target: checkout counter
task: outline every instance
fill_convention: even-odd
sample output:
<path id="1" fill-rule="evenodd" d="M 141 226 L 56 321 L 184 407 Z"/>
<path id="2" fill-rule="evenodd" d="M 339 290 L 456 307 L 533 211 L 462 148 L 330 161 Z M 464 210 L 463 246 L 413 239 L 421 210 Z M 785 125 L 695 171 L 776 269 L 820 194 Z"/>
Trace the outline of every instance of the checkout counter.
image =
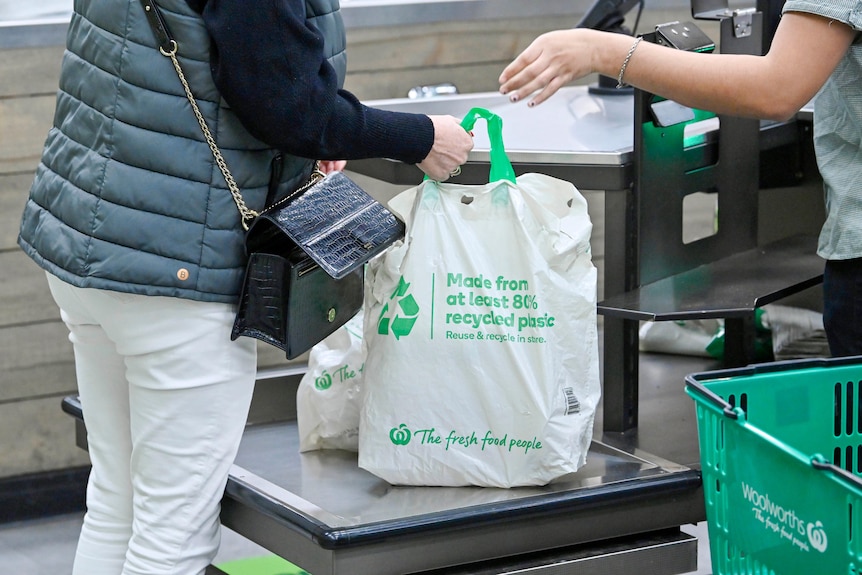
<path id="1" fill-rule="evenodd" d="M 600 575 L 674 575 L 697 570 L 697 539 L 679 528 L 705 519 L 699 470 L 672 462 L 639 449 L 636 438 L 597 432 L 585 465 L 578 472 L 546 486 L 505 489 L 470 487 L 395 487 L 357 467 L 356 453 L 334 450 L 300 453 L 296 420 L 283 420 L 248 426 L 231 472 L 222 504 L 222 525 L 315 575 L 496 575 L 522 573 Z M 295 391 L 297 373 L 286 370 L 260 374 L 259 386 L 273 385 L 287 395 Z M 66 397 L 62 408 L 76 418 L 78 446 L 87 447 L 83 415 L 76 397 Z M 696 435 L 690 441 L 696 455 Z M 679 402 L 693 411 L 686 398 Z"/>
<path id="2" fill-rule="evenodd" d="M 620 369 L 620 364 L 638 365 L 637 343 L 630 338 L 639 320 L 678 317 L 666 310 L 654 311 L 641 296 L 649 287 L 640 277 L 645 259 L 640 226 L 659 222 L 638 222 L 640 185 L 649 180 L 639 147 L 641 112 L 635 112 L 644 95 L 604 95 L 591 93 L 587 86 L 567 87 L 539 108 L 511 104 L 497 93 L 457 95 L 421 100 L 398 99 L 370 103 L 383 108 L 463 117 L 472 107 L 483 107 L 502 115 L 507 153 L 517 173 L 535 171 L 571 181 L 582 190 L 605 190 L 606 265 L 604 295 L 604 416 L 595 434 L 585 468 L 543 487 L 511 489 L 395 487 L 358 468 L 354 452 L 324 451 L 300 454 L 295 421 L 288 419 L 249 426 L 226 488 L 222 524 L 316 575 L 391 575 L 614 574 L 672 575 L 696 570 L 697 541 L 679 528 L 706 519 L 696 453 L 683 465 L 642 449 L 649 430 L 638 430 L 638 371 Z M 818 282 L 822 268 L 807 239 L 776 255 L 799 257 L 795 271 L 777 281 L 771 275 L 742 297 L 752 300 L 738 309 L 689 308 L 686 317 L 733 317 L 747 315 L 755 307 Z M 748 132 L 756 159 L 764 150 L 799 146 L 804 119 L 781 126 L 761 124 Z M 382 159 L 350 162 L 350 170 L 389 183 L 410 186 L 422 179 L 416 167 Z M 466 183 L 487 182 L 489 159 L 487 137 L 477 125 L 475 148 L 457 180 Z M 721 152 L 721 127 L 705 123 L 695 146 L 680 148 L 680 154 L 704 157 Z M 698 264 L 655 282 L 695 272 L 695 284 L 708 287 L 724 264 L 731 280 L 744 271 L 730 262 Z M 302 370 L 298 368 L 261 373 L 259 385 L 295 383 Z M 733 243 L 731 257 L 744 257 L 753 270 L 762 266 L 763 248 Z M 68 397 L 62 408 L 77 418 L 79 446 L 86 447 L 83 416 L 75 397 Z"/>

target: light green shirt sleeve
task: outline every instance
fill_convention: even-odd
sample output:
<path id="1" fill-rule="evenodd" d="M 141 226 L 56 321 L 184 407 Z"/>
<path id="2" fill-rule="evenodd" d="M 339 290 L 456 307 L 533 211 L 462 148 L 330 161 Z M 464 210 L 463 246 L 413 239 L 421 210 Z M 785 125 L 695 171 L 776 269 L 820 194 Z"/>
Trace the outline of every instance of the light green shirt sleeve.
<path id="1" fill-rule="evenodd" d="M 815 98 L 814 125 L 814 143 L 818 166 L 823 179 L 826 205 L 826 220 L 821 231 L 818 249 L 818 254 L 827 259 L 840 260 L 862 257 L 862 45 L 852 45 Z M 831 0 L 825 1 L 787 0 L 783 12 L 804 12 L 819 15 L 848 25 L 857 30 L 862 30 L 862 0 Z"/>

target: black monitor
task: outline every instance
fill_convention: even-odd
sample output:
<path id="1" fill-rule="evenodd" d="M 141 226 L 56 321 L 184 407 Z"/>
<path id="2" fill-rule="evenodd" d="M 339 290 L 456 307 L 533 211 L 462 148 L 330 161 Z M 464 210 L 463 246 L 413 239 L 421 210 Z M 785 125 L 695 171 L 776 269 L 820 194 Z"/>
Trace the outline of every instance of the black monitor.
<path id="1" fill-rule="evenodd" d="M 596 0 L 581 20 L 576 26 L 578 28 L 589 28 L 599 30 L 631 34 L 631 32 L 623 27 L 623 23 L 625 19 L 625 15 L 637 5 L 643 6 L 643 0 Z"/>

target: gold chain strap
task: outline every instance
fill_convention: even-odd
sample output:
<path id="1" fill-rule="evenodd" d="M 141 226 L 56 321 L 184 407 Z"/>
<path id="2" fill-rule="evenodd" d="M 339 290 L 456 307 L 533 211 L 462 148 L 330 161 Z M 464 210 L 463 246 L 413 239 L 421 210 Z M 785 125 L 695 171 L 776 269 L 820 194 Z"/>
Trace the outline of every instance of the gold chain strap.
<path id="1" fill-rule="evenodd" d="M 167 51 L 162 48 L 158 48 L 162 54 L 170 58 L 182 84 L 207 143 L 218 166 L 224 177 L 230 192 L 241 216 L 243 229 L 248 231 L 250 222 L 260 214 L 247 206 L 235 181 L 231 174 L 223 157 L 214 139 L 191 91 L 190 87 L 182 70 L 176 55 L 178 48 L 177 43 L 171 39 L 171 50 Z"/>
<path id="2" fill-rule="evenodd" d="M 325 177 L 326 175 L 321 169 L 319 160 L 315 162 L 314 169 L 305 184 L 301 186 L 293 192 L 275 203 L 265 208 L 262 213 L 266 213 L 276 209 L 285 203 L 304 193 Z"/>

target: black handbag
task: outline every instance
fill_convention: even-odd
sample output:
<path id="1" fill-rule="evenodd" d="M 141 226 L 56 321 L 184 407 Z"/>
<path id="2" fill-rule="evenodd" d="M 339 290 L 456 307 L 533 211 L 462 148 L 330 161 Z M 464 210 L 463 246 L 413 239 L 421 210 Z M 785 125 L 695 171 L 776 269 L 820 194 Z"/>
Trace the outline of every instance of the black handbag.
<path id="1" fill-rule="evenodd" d="M 283 350 L 289 360 L 299 356 L 351 319 L 362 306 L 364 294 L 364 264 L 405 234 L 405 225 L 387 209 L 339 171 L 326 176 L 316 168 L 306 184 L 260 213 L 248 208 L 199 109 L 177 58 L 178 45 L 171 35 L 155 0 L 141 0 L 162 54 L 171 59 L 206 140 L 229 188 L 247 233 L 245 241 L 248 258 L 231 339 L 243 336 L 254 337 Z"/>
<path id="2" fill-rule="evenodd" d="M 231 339 L 243 336 L 254 337 L 284 350 L 288 360 L 302 354 L 352 318 L 362 306 L 364 294 L 364 264 L 404 235 L 404 224 L 383 206 L 342 173 L 336 172 L 326 175 L 316 171 L 310 183 L 280 202 L 267 208 L 252 221 L 246 237 L 246 245 L 249 256 Z"/>

